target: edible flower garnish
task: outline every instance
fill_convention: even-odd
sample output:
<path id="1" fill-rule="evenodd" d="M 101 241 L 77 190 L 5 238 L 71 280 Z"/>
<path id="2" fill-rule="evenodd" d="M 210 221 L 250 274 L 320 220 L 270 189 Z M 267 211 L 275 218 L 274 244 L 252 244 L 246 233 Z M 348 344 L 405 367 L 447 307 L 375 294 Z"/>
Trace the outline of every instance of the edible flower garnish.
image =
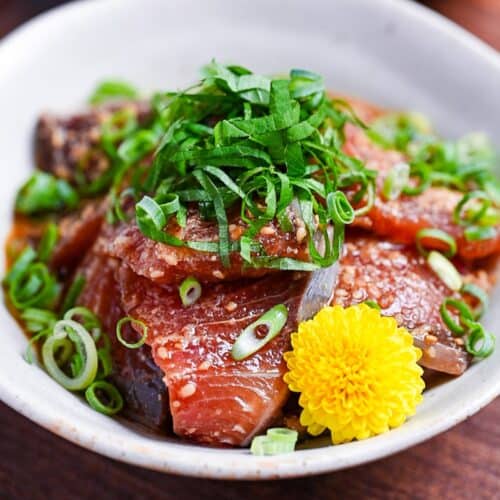
<path id="1" fill-rule="evenodd" d="M 327 429 L 331 432 L 332 442 L 336 444 L 363 439 L 383 433 L 404 423 L 407 418 L 415 413 L 416 407 L 422 400 L 424 385 L 422 378 L 423 371 L 417 364 L 422 352 L 413 345 L 413 339 L 406 329 L 398 327 L 395 319 L 381 316 L 377 309 L 361 304 L 343 309 L 339 306 L 323 308 L 313 319 L 300 324 L 297 332 L 291 335 L 293 350 L 285 354 L 289 371 L 284 378 L 291 391 L 300 393 L 299 404 L 303 408 L 300 419 L 311 435 L 318 435 Z"/>

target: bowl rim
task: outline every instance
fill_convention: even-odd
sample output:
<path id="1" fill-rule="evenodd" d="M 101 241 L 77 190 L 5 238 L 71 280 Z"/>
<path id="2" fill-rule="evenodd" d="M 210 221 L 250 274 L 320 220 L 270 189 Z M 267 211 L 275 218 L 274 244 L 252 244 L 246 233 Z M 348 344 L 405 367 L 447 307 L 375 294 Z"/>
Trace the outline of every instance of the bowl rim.
<path id="1" fill-rule="evenodd" d="M 18 391 L 12 380 L 0 378 L 0 399 L 9 406 L 34 422 L 63 438 L 78 445 L 113 459 L 163 472 L 216 479 L 271 479 L 297 477 L 328 472 L 354 466 L 387 456 L 424 441 L 452 427 L 478 411 L 500 394 L 500 379 L 491 383 L 484 391 L 472 394 L 468 404 L 451 413 L 444 419 L 436 419 L 409 438 L 396 439 L 386 445 L 383 435 L 366 441 L 349 444 L 349 452 L 344 446 L 304 450 L 282 457 L 277 464 L 275 457 L 252 457 L 238 449 L 230 453 L 224 451 L 223 464 L 214 459 L 216 455 L 213 449 L 171 442 L 148 446 L 142 442 L 143 438 L 140 434 L 124 438 L 109 432 L 77 428 L 71 421 L 60 416 L 48 405 L 32 405 L 29 391 Z M 475 56 L 487 61 L 491 69 L 500 75 L 500 56 L 494 49 L 454 23 L 426 7 L 408 0 L 376 0 L 380 4 L 391 7 L 398 15 L 412 18 L 417 22 L 439 32 L 466 50 L 474 52 Z M 24 44 L 36 32 L 46 30 L 50 26 L 63 22 L 66 17 L 82 9 L 91 9 L 98 4 L 123 8 L 126 3 L 134 0 L 78 0 L 78 1 L 53 8 L 35 17 L 14 30 L 0 41 L 0 75 L 11 65 L 15 65 L 15 57 L 9 57 L 10 53 L 15 54 L 17 46 Z M 162 446 L 165 454 L 159 453 Z M 129 453 L 123 450 L 129 446 Z"/>

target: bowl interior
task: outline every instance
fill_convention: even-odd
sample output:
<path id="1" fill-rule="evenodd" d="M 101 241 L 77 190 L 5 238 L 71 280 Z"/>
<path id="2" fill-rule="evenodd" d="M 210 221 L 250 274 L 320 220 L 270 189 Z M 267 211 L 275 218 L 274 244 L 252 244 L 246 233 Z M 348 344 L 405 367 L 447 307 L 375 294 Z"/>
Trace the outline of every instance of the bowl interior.
<path id="1" fill-rule="evenodd" d="M 69 112 L 81 106 L 97 81 L 109 77 L 120 77 L 135 83 L 145 91 L 180 88 L 196 79 L 199 67 L 214 57 L 222 62 L 240 63 L 262 73 L 283 73 L 296 66 L 323 73 L 330 88 L 395 108 L 416 109 L 428 115 L 444 135 L 453 137 L 472 130 L 485 130 L 495 141 L 500 127 L 500 62 L 497 54 L 457 28 L 413 3 L 389 0 L 289 1 L 285 10 L 281 2 L 265 0 L 249 2 L 177 0 L 100 0 L 73 3 L 29 23 L 0 44 L 0 146 L 2 153 L 0 172 L 1 214 L 0 237 L 3 242 L 8 232 L 15 191 L 33 168 L 31 142 L 33 126 L 39 113 L 45 110 Z M 472 367 L 464 376 L 428 391 L 417 415 L 399 429 L 367 441 L 298 451 L 279 460 L 253 457 L 245 450 L 214 450 L 151 435 L 124 422 L 101 417 L 45 375 L 40 367 L 27 365 L 21 357 L 27 343 L 25 338 L 2 304 L 0 308 L 0 320 L 3 326 L 0 371 L 0 398 L 36 422 L 70 440 L 108 456 L 155 469 L 199 476 L 235 478 L 287 477 L 338 469 L 390 454 L 436 434 L 472 414 L 498 394 L 500 387 L 500 349 L 489 359 Z M 500 324 L 500 307 L 492 307 L 485 324 L 495 332 Z M 492 304 L 500 303 L 498 290 Z"/>

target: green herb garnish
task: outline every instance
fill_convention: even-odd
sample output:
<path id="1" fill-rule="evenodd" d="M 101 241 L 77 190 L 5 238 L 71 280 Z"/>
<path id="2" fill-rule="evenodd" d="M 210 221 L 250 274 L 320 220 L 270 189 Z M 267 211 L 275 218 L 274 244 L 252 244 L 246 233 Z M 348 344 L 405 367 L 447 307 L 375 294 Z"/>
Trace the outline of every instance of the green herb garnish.
<path id="1" fill-rule="evenodd" d="M 136 88 L 130 84 L 126 82 L 115 80 L 108 80 L 110 81 L 105 81 L 99 84 L 89 99 L 89 103 L 93 105 L 101 104 L 110 100 L 122 99 L 126 99 L 130 100 L 138 98 L 139 94 Z"/>
<path id="2" fill-rule="evenodd" d="M 359 203 L 372 186 L 376 173 L 365 168 L 360 161 L 348 157 L 341 151 L 344 124 L 348 121 L 359 123 L 346 104 L 328 98 L 321 76 L 302 70 L 292 70 L 288 79 L 274 79 L 254 74 L 241 67 L 227 67 L 214 62 L 204 68 L 202 82 L 185 92 L 164 94 L 155 100 L 160 122 L 165 131 L 156 151 L 152 167 L 142 188 L 147 194 L 136 206 L 137 222 L 143 233 L 149 238 L 176 246 L 187 246 L 205 251 L 216 251 L 225 265 L 229 265 L 229 254 L 238 250 L 246 265 L 301 270 L 329 266 L 338 259 L 345 224 L 351 223 L 355 214 L 351 203 L 339 189 L 357 185 L 358 193 L 354 202 Z M 261 228 L 271 220 L 276 220 L 283 231 L 291 231 L 286 215 L 292 206 L 305 225 L 311 262 L 307 263 L 266 255 L 256 238 Z M 173 216 L 182 221 L 188 206 L 196 205 L 204 218 L 216 220 L 219 236 L 217 243 L 182 241 L 166 233 L 164 229 Z M 237 243 L 230 240 L 228 210 L 239 210 L 247 228 Z M 326 230 L 332 225 L 335 231 Z"/>

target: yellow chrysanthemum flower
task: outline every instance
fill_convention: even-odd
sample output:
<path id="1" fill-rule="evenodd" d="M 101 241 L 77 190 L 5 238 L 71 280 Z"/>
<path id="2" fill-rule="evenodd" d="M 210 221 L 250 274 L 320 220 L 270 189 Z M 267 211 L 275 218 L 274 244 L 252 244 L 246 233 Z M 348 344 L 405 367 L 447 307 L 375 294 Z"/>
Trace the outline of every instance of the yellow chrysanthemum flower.
<path id="1" fill-rule="evenodd" d="M 392 318 L 381 316 L 377 310 L 362 304 L 344 309 L 339 306 L 323 308 L 313 319 L 300 324 L 297 333 L 292 334 L 292 351 L 285 354 L 289 371 L 284 378 L 291 391 L 300 393 L 299 403 L 303 409 L 300 420 L 311 435 L 318 435 L 326 429 L 330 430 L 334 444 L 363 439 L 386 432 L 391 428 L 400 426 L 407 418 L 415 413 L 416 407 L 422 400 L 424 385 L 422 378 L 423 371 L 417 364 L 422 352 L 413 345 L 412 336 L 403 328 L 398 328 L 396 321 Z"/>

